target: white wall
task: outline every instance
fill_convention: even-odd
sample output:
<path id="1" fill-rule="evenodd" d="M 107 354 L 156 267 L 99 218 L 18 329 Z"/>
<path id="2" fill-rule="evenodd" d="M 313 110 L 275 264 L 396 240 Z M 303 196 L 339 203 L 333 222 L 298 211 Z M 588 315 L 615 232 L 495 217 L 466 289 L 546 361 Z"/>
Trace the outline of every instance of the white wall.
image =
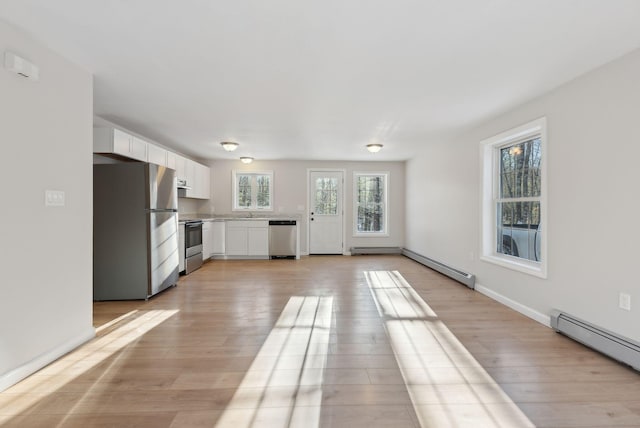
<path id="1" fill-rule="evenodd" d="M 552 308 L 558 308 L 640 342 L 640 282 L 635 271 L 640 259 L 640 229 L 637 219 L 640 208 L 638 185 L 640 181 L 640 133 L 638 123 L 640 116 L 640 50 L 587 74 L 539 98 L 484 124 L 452 141 L 425 144 L 423 153 L 407 163 L 407 194 L 425 196 L 407 199 L 407 248 L 477 274 L 477 283 L 546 316 Z M 480 231 L 479 204 L 479 141 L 542 116 L 547 116 L 548 126 L 548 279 L 540 279 L 478 260 Z M 632 312 L 618 310 L 618 297 L 620 290 L 632 294 Z"/>
<path id="2" fill-rule="evenodd" d="M 0 170 L 3 202 L 0 217 L 3 233 L 0 241 L 2 282 L 0 286 L 0 391 L 93 336 L 92 313 L 92 76 L 31 39 L 20 31 L 0 21 L 0 55 L 9 50 L 35 63 L 40 68 L 40 81 L 33 82 L 0 68 L 0 103 L 2 163 Z M 57 208 L 44 207 L 44 189 L 64 190 L 66 194 L 66 206 Z"/>
<path id="3" fill-rule="evenodd" d="M 307 235 L 307 168 L 333 168 L 345 170 L 345 191 L 346 201 L 345 212 L 346 234 L 345 250 L 355 246 L 404 246 L 405 195 L 404 186 L 405 162 L 345 162 L 323 161 L 297 161 L 293 160 L 275 161 L 255 161 L 249 165 L 244 165 L 240 161 L 218 160 L 210 162 L 212 183 L 212 198 L 206 211 L 218 214 L 227 214 L 232 212 L 232 170 L 274 170 L 274 214 L 301 215 L 301 236 L 300 249 L 303 254 L 308 254 Z M 389 172 L 389 236 L 377 238 L 362 237 L 353 237 L 353 171 Z M 304 210 L 298 210 L 301 205 Z"/>
<path id="4" fill-rule="evenodd" d="M 209 213 L 210 200 L 206 200 L 189 198 L 178 198 L 178 210 L 180 215 L 189 214 L 205 213 Z"/>

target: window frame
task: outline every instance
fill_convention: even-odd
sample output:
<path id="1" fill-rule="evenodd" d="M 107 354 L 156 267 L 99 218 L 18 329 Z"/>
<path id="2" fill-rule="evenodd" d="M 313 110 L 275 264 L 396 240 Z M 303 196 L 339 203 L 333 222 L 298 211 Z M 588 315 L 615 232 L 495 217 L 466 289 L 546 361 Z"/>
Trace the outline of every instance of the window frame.
<path id="1" fill-rule="evenodd" d="M 389 171 L 353 171 L 353 237 L 389 237 L 389 178 L 390 174 Z M 358 223 L 358 208 L 359 204 L 358 199 L 358 188 L 357 190 L 358 178 L 362 176 L 370 176 L 383 177 L 383 182 L 384 186 L 383 193 L 383 227 L 381 231 L 358 231 L 357 225 Z"/>
<path id="2" fill-rule="evenodd" d="M 489 138 L 480 142 L 480 170 L 481 220 L 480 259 L 506 268 L 542 278 L 547 278 L 548 257 L 547 252 L 548 241 L 547 224 L 547 213 L 548 209 L 547 196 L 547 151 L 548 143 L 546 118 L 542 117 Z M 503 254 L 497 252 L 498 227 L 497 222 L 497 205 L 501 200 L 499 191 L 500 181 L 500 172 L 499 155 L 501 149 L 529 140 L 536 137 L 540 138 L 541 159 L 540 176 L 541 183 L 540 188 L 540 261 L 533 261 L 520 257 Z"/>
<path id="3" fill-rule="evenodd" d="M 274 209 L 274 175 L 273 171 L 252 171 L 232 170 L 232 211 L 251 211 L 272 212 Z M 251 196 L 251 205 L 248 207 L 242 207 L 238 206 L 238 184 L 239 176 L 251 176 L 251 187 L 252 191 Z M 257 207 L 257 176 L 269 176 L 269 207 Z"/>

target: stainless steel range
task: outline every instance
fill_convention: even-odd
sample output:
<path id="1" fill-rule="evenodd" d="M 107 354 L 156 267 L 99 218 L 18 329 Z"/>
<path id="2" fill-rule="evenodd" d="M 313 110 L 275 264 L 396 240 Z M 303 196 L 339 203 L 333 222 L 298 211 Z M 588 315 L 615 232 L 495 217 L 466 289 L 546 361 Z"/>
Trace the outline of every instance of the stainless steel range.
<path id="1" fill-rule="evenodd" d="M 185 274 L 188 274 L 196 270 L 201 267 L 203 263 L 202 246 L 202 227 L 203 223 L 201 220 L 185 221 Z"/>

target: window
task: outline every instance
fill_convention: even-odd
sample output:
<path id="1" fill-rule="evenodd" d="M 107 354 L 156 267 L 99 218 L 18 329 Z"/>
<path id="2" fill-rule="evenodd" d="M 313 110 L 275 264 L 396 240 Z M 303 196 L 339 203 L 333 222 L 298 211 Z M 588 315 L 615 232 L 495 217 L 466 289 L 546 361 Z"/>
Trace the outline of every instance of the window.
<path id="1" fill-rule="evenodd" d="M 483 141 L 481 147 L 483 196 L 482 201 L 482 259 L 494 263 L 541 277 L 546 277 L 546 243 L 547 239 L 545 231 L 546 205 L 545 149 L 546 143 L 546 120 L 543 118 Z"/>
<path id="2" fill-rule="evenodd" d="M 273 184 L 273 171 L 259 172 L 241 172 L 233 170 L 233 210 L 272 210 Z"/>
<path id="3" fill-rule="evenodd" d="M 376 173 L 354 172 L 354 232 L 356 236 L 387 236 L 387 221 L 388 217 L 387 202 L 387 195 L 388 173 Z"/>

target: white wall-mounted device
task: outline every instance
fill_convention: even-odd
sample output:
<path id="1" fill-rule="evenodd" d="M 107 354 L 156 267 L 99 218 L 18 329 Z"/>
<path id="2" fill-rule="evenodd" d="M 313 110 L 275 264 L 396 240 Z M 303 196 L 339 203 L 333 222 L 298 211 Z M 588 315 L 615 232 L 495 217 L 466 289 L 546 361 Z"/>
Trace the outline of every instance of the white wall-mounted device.
<path id="1" fill-rule="evenodd" d="M 4 60 L 4 65 L 6 69 L 19 75 L 35 81 L 39 80 L 39 71 L 38 67 L 34 64 L 23 58 L 9 51 L 5 51 Z"/>

